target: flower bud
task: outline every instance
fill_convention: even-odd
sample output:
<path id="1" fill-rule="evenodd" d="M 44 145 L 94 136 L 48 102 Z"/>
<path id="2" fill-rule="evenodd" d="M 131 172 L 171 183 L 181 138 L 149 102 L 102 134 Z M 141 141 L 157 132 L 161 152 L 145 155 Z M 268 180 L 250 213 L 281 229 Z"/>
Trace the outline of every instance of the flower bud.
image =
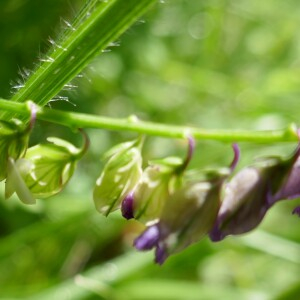
<path id="1" fill-rule="evenodd" d="M 63 140 L 56 138 L 48 138 L 49 144 L 40 144 L 28 149 L 24 158 L 17 160 L 14 164 L 13 160 L 10 161 L 11 167 L 7 178 L 5 195 L 7 199 L 15 192 L 19 195 L 20 199 L 25 203 L 30 201 L 23 201 L 24 197 L 20 196 L 17 188 L 21 186 L 26 186 L 34 198 L 45 198 L 51 196 L 60 192 L 67 183 L 73 174 L 78 159 L 82 156 L 82 152 L 85 151 L 86 144 L 83 149 L 78 149 L 71 144 Z"/>
<path id="2" fill-rule="evenodd" d="M 175 172 L 182 164 L 181 159 L 173 158 L 172 159 L 168 158 L 150 165 L 145 169 L 139 182 L 132 194 L 133 202 L 133 217 L 144 223 L 153 222 L 159 218 L 164 205 L 171 192 L 175 190 L 180 183 L 183 174 Z"/>
<path id="3" fill-rule="evenodd" d="M 299 159 L 300 151 L 300 146 L 298 146 L 298 147 L 295 152 L 295 153 L 290 160 L 293 165 L 292 167 L 286 176 L 285 180 L 280 188 L 274 196 L 272 200 L 273 204 L 274 203 L 280 200 L 287 199 L 292 199 L 300 197 L 300 157 Z"/>
<path id="4" fill-rule="evenodd" d="M 106 216 L 111 212 L 119 208 L 121 204 L 121 202 L 128 193 L 133 190 L 140 178 L 142 173 L 141 164 L 142 166 L 142 159 L 140 149 L 142 143 L 141 139 L 135 141 L 123 143 L 111 149 L 106 155 L 108 160 L 100 176 L 97 180 L 93 195 L 95 206 L 98 211 Z"/>
<path id="5" fill-rule="evenodd" d="M 210 237 L 212 241 L 219 241 L 223 239 L 228 235 L 233 235 L 245 233 L 257 227 L 264 217 L 269 208 L 274 204 L 274 196 L 278 191 L 286 179 L 293 165 L 293 159 L 284 160 L 284 159 L 277 157 L 263 159 L 258 165 L 244 168 L 236 174 L 226 186 L 225 193 L 214 227 L 210 233 Z"/>
<path id="6" fill-rule="evenodd" d="M 182 250 L 191 244 L 199 241 L 203 236 L 209 232 L 215 222 L 220 204 L 220 195 L 222 186 L 224 179 L 229 175 L 229 169 L 224 173 L 215 173 L 215 176 L 209 180 L 196 182 L 188 183 L 169 196 L 163 208 L 159 222 L 147 228 L 135 241 L 135 247 L 139 250 L 148 250 L 154 247 L 156 248 L 156 256 L 155 260 L 158 264 L 162 264 L 168 256 Z M 157 234 L 150 235 L 153 231 Z"/>
<path id="7" fill-rule="evenodd" d="M 183 174 L 191 159 L 195 148 L 195 142 L 193 138 L 189 136 L 188 141 L 188 149 L 185 161 L 177 157 L 168 157 L 163 159 L 150 162 L 149 166 L 145 169 L 139 182 L 135 188 L 130 194 L 129 198 L 126 196 L 122 203 L 122 212 L 124 217 L 128 219 L 128 216 L 133 217 L 146 224 L 157 222 L 161 214 L 162 210 L 169 195 L 181 186 Z M 128 214 L 128 209 L 133 210 Z"/>

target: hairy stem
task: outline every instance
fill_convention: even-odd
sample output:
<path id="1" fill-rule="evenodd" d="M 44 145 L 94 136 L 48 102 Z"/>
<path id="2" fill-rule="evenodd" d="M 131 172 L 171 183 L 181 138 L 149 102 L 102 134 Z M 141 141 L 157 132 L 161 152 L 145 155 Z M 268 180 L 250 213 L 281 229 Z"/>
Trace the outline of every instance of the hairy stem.
<path id="1" fill-rule="evenodd" d="M 198 139 L 215 140 L 225 142 L 240 142 L 242 141 L 264 143 L 287 142 L 298 141 L 297 127 L 293 124 L 284 129 L 278 130 L 257 131 L 245 130 L 235 130 L 205 129 L 185 126 L 171 125 L 141 121 L 136 118 L 131 117 L 124 119 L 111 118 L 107 117 L 78 113 L 69 112 L 46 108 L 37 107 L 36 119 L 66 126 L 74 129 L 81 128 L 95 128 L 120 131 L 128 131 L 151 135 L 172 138 L 184 138 L 191 137 Z M 19 115 L 29 117 L 30 113 L 27 103 L 18 103 L 11 101 L 0 99 L 0 109 Z"/>
<path id="2" fill-rule="evenodd" d="M 12 101 L 20 102 L 24 102 L 30 99 L 34 102 L 42 106 L 46 104 L 61 91 L 66 84 L 67 84 L 90 63 L 92 59 L 98 55 L 113 42 L 152 6 L 158 0 L 109 0 L 105 1 L 93 0 L 89 0 L 79 13 L 72 24 L 68 24 L 69 28 L 65 31 L 57 41 L 50 41 L 53 45 L 47 56 L 44 57 L 41 64 L 28 79 L 20 90 L 13 96 Z M 10 113 L 4 113 L 0 112 L 1 119 L 9 120 L 13 115 Z"/>

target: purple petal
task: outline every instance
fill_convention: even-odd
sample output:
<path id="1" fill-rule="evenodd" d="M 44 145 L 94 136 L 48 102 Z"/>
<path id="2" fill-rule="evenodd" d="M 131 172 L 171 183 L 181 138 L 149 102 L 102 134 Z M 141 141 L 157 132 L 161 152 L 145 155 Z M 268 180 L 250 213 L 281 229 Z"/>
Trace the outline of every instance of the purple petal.
<path id="1" fill-rule="evenodd" d="M 222 241 L 225 237 L 224 233 L 221 231 L 217 223 L 209 233 L 209 237 L 212 242 L 217 242 Z"/>
<path id="2" fill-rule="evenodd" d="M 292 214 L 298 215 L 300 218 L 300 206 L 297 206 L 292 212 Z"/>
<path id="3" fill-rule="evenodd" d="M 135 239 L 134 244 L 135 248 L 138 250 L 144 251 L 145 250 L 150 250 L 154 247 L 157 246 L 160 236 L 159 228 L 157 224 L 156 224 L 147 228 L 139 237 Z"/>
<path id="4" fill-rule="evenodd" d="M 122 202 L 121 206 L 121 210 L 122 216 L 128 220 L 134 218 L 133 210 L 133 206 L 134 198 L 132 193 L 129 193 L 124 199 Z"/>
<path id="5" fill-rule="evenodd" d="M 156 248 L 155 255 L 155 262 L 160 265 L 162 265 L 165 261 L 167 259 L 168 255 L 165 247 L 158 244 Z"/>
<path id="6" fill-rule="evenodd" d="M 274 202 L 285 199 L 292 199 L 296 198 L 300 196 L 300 160 L 298 159 L 293 168 L 286 182 L 283 186 L 274 197 Z"/>

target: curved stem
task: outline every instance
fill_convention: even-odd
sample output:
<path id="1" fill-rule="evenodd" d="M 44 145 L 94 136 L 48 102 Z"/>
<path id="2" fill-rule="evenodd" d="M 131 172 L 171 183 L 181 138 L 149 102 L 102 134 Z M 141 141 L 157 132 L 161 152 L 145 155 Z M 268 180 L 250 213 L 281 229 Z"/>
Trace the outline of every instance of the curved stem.
<path id="1" fill-rule="evenodd" d="M 239 161 L 240 157 L 240 150 L 238 144 L 234 143 L 233 142 L 232 146 L 234 154 L 234 156 L 229 168 L 230 168 L 231 172 L 233 172 L 237 165 Z"/>
<path id="2" fill-rule="evenodd" d="M 78 129 L 81 134 L 83 138 L 83 145 L 80 151 L 77 155 L 78 159 L 80 159 L 87 151 L 90 145 L 90 140 L 86 132 L 81 128 Z"/>
<path id="3" fill-rule="evenodd" d="M 177 174 L 184 172 L 187 167 L 189 164 L 192 158 L 195 148 L 195 140 L 192 136 L 188 136 L 187 138 L 188 142 L 188 149 L 186 157 L 184 161 L 183 160 L 183 164 L 179 166 L 179 167 L 176 171 Z"/>
<path id="4" fill-rule="evenodd" d="M 174 125 L 170 125 L 141 121 L 132 120 L 132 118 L 121 119 L 78 113 L 57 110 L 46 108 L 37 107 L 36 115 L 37 119 L 66 126 L 72 128 L 95 128 L 120 131 L 129 131 L 138 133 L 171 138 L 181 138 L 186 139 L 187 133 L 195 139 L 209 140 L 213 140 L 225 142 L 249 142 L 264 143 L 287 142 L 296 142 L 299 140 L 296 126 L 293 124 L 284 129 L 278 130 L 256 131 L 246 130 L 236 130 L 204 129 L 200 128 Z M 19 115 L 25 116 L 29 118 L 30 114 L 25 103 L 19 103 L 0 99 L 0 109 L 12 112 Z"/>

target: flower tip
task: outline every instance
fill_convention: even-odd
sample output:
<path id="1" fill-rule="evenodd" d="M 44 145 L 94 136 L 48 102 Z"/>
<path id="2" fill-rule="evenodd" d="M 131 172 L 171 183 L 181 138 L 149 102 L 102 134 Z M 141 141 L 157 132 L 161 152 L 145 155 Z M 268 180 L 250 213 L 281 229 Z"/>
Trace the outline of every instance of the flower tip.
<path id="1" fill-rule="evenodd" d="M 133 204 L 134 200 L 133 195 L 132 193 L 129 193 L 123 200 L 121 204 L 121 212 L 123 217 L 128 220 L 134 218 L 133 209 Z"/>
<path id="2" fill-rule="evenodd" d="M 134 246 L 137 250 L 144 251 L 150 250 L 157 245 L 159 238 L 159 230 L 157 225 L 156 224 L 147 228 L 140 236 L 136 238 L 134 242 Z"/>
<path id="3" fill-rule="evenodd" d="M 216 226 L 209 232 L 209 237 L 212 242 L 217 242 L 222 241 L 225 237 L 224 233 Z"/>
<path id="4" fill-rule="evenodd" d="M 164 247 L 160 247 L 158 244 L 155 251 L 155 263 L 159 265 L 162 265 L 168 257 L 166 250 Z"/>
<path id="5" fill-rule="evenodd" d="M 300 206 L 297 206 L 292 212 L 292 214 L 298 215 L 299 218 L 300 216 Z"/>

